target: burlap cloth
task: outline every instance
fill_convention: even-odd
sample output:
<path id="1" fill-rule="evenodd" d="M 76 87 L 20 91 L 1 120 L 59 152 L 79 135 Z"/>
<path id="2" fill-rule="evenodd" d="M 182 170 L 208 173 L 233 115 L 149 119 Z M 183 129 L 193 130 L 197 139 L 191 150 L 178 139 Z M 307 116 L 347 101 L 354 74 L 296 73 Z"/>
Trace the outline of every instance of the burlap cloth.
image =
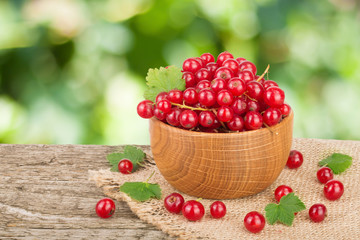
<path id="1" fill-rule="evenodd" d="M 204 218 L 199 222 L 189 222 L 181 215 L 174 215 L 167 212 L 163 205 L 163 198 L 176 190 L 167 183 L 154 164 L 147 163 L 145 168 L 141 168 L 133 174 L 125 175 L 115 172 L 110 172 L 109 169 L 89 172 L 91 179 L 95 180 L 97 186 L 102 188 L 106 195 L 120 201 L 126 201 L 133 212 L 141 219 L 157 227 L 168 234 L 184 239 L 311 239 L 360 239 L 360 141 L 348 141 L 305 139 L 294 139 L 292 150 L 296 149 L 302 152 L 304 157 L 304 164 L 297 170 L 285 168 L 275 182 L 267 189 L 256 195 L 233 200 L 223 200 L 227 207 L 227 214 L 222 220 L 212 219 L 210 215 L 209 207 L 214 200 L 201 199 L 206 211 Z M 307 209 L 299 213 L 295 218 L 293 226 L 289 227 L 279 223 L 272 225 L 266 224 L 264 230 L 257 234 L 253 234 L 247 231 L 243 224 L 244 216 L 251 211 L 259 211 L 265 215 L 264 209 L 267 204 L 275 202 L 273 193 L 276 187 L 283 184 L 289 185 L 305 204 Z M 335 152 L 344 153 L 353 157 L 353 164 L 347 171 L 334 177 L 343 182 L 345 189 L 343 196 L 338 201 L 328 201 L 323 194 L 323 185 L 317 181 L 316 174 L 318 167 L 317 162 Z M 163 196 L 161 201 L 155 199 L 142 203 L 133 200 L 125 194 L 118 191 L 118 187 L 127 181 L 145 181 L 154 170 L 155 174 L 149 182 L 160 184 Z M 308 210 L 314 203 L 323 203 L 327 207 L 328 215 L 322 223 L 312 223 L 308 216 Z M 183 194 L 185 201 L 197 198 Z M 150 149 L 146 153 L 151 156 Z"/>

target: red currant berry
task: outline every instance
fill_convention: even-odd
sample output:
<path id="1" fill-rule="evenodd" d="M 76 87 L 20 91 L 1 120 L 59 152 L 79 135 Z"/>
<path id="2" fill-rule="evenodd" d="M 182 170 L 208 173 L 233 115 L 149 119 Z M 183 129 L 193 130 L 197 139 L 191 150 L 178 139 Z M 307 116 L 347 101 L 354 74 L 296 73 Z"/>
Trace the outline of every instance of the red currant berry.
<path id="1" fill-rule="evenodd" d="M 220 201 L 216 201 L 212 203 L 210 207 L 210 212 L 213 218 L 219 219 L 220 218 L 224 217 L 226 214 L 226 207 L 224 203 Z"/>
<path id="2" fill-rule="evenodd" d="M 233 98 L 234 98 L 232 93 L 228 90 L 225 89 L 218 92 L 217 97 L 217 103 L 221 106 L 227 106 L 232 104 L 233 100 Z"/>
<path id="3" fill-rule="evenodd" d="M 195 58 L 201 65 L 201 67 L 204 67 L 206 65 L 205 61 L 201 58 L 199 57 L 195 57 Z"/>
<path id="4" fill-rule="evenodd" d="M 234 59 L 228 59 L 224 61 L 222 65 L 224 67 L 226 67 L 230 69 L 235 75 L 239 70 L 239 63 Z"/>
<path id="5" fill-rule="evenodd" d="M 233 78 L 232 78 L 228 81 L 227 86 L 228 90 L 235 96 L 239 96 L 243 94 L 244 93 L 246 89 L 246 85 L 244 81 L 239 78 L 235 77 Z"/>
<path id="6" fill-rule="evenodd" d="M 264 89 L 268 89 L 270 87 L 278 87 L 278 84 L 274 81 L 270 80 L 266 80 L 262 85 L 263 85 Z"/>
<path id="7" fill-rule="evenodd" d="M 215 104 L 216 100 L 216 96 L 213 90 L 209 89 L 201 89 L 198 95 L 198 99 L 199 103 L 203 105 L 204 106 L 209 107 Z"/>
<path id="8" fill-rule="evenodd" d="M 244 99 L 240 98 L 236 98 L 233 102 L 231 106 L 235 114 L 241 115 L 242 114 L 246 112 L 247 108 L 247 103 Z"/>
<path id="9" fill-rule="evenodd" d="M 246 61 L 246 59 L 241 57 L 237 58 L 236 59 L 236 60 L 239 64 L 244 61 Z"/>
<path id="10" fill-rule="evenodd" d="M 186 88 L 188 89 L 184 90 L 183 95 L 183 100 L 184 100 L 186 104 L 192 105 L 198 102 L 198 94 L 196 90 L 197 89 L 190 87 L 192 88 Z"/>
<path id="11" fill-rule="evenodd" d="M 183 100 L 183 92 L 179 90 L 175 89 L 171 90 L 170 90 L 168 94 L 168 100 L 173 103 L 182 104 Z"/>
<path id="12" fill-rule="evenodd" d="M 155 100 L 155 103 L 157 103 L 163 99 L 167 99 L 168 95 L 168 93 L 166 92 L 160 92 L 157 96 Z"/>
<path id="13" fill-rule="evenodd" d="M 233 119 L 234 114 L 232 108 L 231 108 L 227 106 L 222 106 L 218 109 L 217 116 L 218 120 L 222 121 L 223 122 L 228 122 Z"/>
<path id="14" fill-rule="evenodd" d="M 253 233 L 257 233 L 261 231 L 264 228 L 265 224 L 265 220 L 264 216 L 260 213 L 255 211 L 252 211 L 247 214 L 244 219 L 244 224 L 247 230 Z"/>
<path id="15" fill-rule="evenodd" d="M 211 89 L 216 93 L 217 93 L 222 90 L 226 88 L 226 81 L 220 78 L 217 78 L 211 81 Z"/>
<path id="16" fill-rule="evenodd" d="M 196 79 L 194 74 L 190 72 L 183 72 L 182 79 L 184 79 L 186 84 L 186 88 L 192 87 L 196 85 L 197 83 Z"/>
<path id="17" fill-rule="evenodd" d="M 317 176 L 318 180 L 322 183 L 327 183 L 328 181 L 333 179 L 333 172 L 330 168 L 326 167 L 324 167 L 320 168 L 317 172 Z"/>
<path id="18" fill-rule="evenodd" d="M 240 72 L 239 71 L 238 77 L 246 83 L 251 81 L 255 80 L 254 74 L 249 70 L 244 70 Z"/>
<path id="19" fill-rule="evenodd" d="M 165 113 L 168 113 L 171 109 L 172 105 L 171 107 L 171 103 L 170 101 L 166 99 L 164 99 L 160 100 L 157 104 L 157 109 Z"/>
<path id="20" fill-rule="evenodd" d="M 259 103 L 259 102 L 248 99 L 247 102 L 247 111 L 251 111 L 260 112 L 261 107 Z"/>
<path id="21" fill-rule="evenodd" d="M 195 88 L 197 92 L 198 92 L 203 89 L 207 89 L 210 88 L 211 84 L 212 83 L 208 80 L 202 80 L 198 82 Z"/>
<path id="22" fill-rule="evenodd" d="M 285 104 L 282 104 L 279 108 L 279 109 L 281 112 L 283 116 L 284 117 L 288 116 L 290 114 L 291 110 L 291 108 L 289 104 L 283 103 Z"/>
<path id="23" fill-rule="evenodd" d="M 186 72 L 190 72 L 195 73 L 200 69 L 202 68 L 202 63 L 198 60 L 195 58 L 190 58 L 186 59 L 183 63 L 183 71 Z"/>
<path id="24" fill-rule="evenodd" d="M 213 77 L 215 73 L 215 71 L 216 71 L 218 67 L 217 63 L 211 62 L 207 64 L 206 63 L 206 67 L 210 72 Z"/>
<path id="25" fill-rule="evenodd" d="M 319 222 L 323 221 L 327 214 L 327 210 L 325 206 L 326 205 L 320 204 L 315 204 L 311 206 L 309 210 L 309 215 L 310 219 L 314 222 Z"/>
<path id="26" fill-rule="evenodd" d="M 203 206 L 200 202 L 193 200 L 191 200 L 184 203 L 182 209 L 182 213 L 184 216 L 186 218 L 191 221 L 197 221 L 201 219 L 204 215 L 205 214 L 205 210 Z"/>
<path id="27" fill-rule="evenodd" d="M 242 117 L 240 116 L 235 115 L 227 124 L 228 128 L 232 131 L 242 131 L 244 127 L 244 121 Z"/>
<path id="28" fill-rule="evenodd" d="M 255 65 L 252 62 L 248 61 L 244 61 L 239 64 L 239 68 L 241 71 L 244 70 L 249 70 L 254 74 L 252 75 L 256 75 L 257 70 Z"/>
<path id="29" fill-rule="evenodd" d="M 190 129 L 196 127 L 198 123 L 198 117 L 196 113 L 194 111 L 190 110 L 186 110 L 182 111 L 179 117 L 180 125 L 187 129 Z"/>
<path id="30" fill-rule="evenodd" d="M 209 111 L 202 111 L 199 115 L 199 123 L 201 126 L 209 128 L 213 126 L 216 117 L 214 113 Z"/>
<path id="31" fill-rule="evenodd" d="M 254 130 L 259 129 L 261 128 L 263 124 L 263 120 L 261 114 L 257 112 L 253 111 L 249 111 L 251 112 L 247 112 L 244 119 L 245 121 L 245 128 L 248 130 Z"/>
<path id="32" fill-rule="evenodd" d="M 180 115 L 182 111 L 178 108 L 177 107 L 173 107 L 167 115 L 166 117 L 166 121 L 171 125 L 175 126 L 179 126 L 180 125 L 179 118 Z"/>
<path id="33" fill-rule="evenodd" d="M 208 128 L 215 129 L 216 129 L 220 127 L 221 125 L 221 124 L 218 118 L 216 117 L 215 116 L 214 124 L 210 127 Z"/>
<path id="34" fill-rule="evenodd" d="M 223 62 L 228 59 L 233 59 L 233 55 L 230 53 L 226 51 L 221 53 L 220 53 L 217 58 L 217 62 L 215 62 L 219 65 L 217 66 L 222 66 Z"/>
<path id="35" fill-rule="evenodd" d="M 270 88 L 266 89 L 263 95 L 263 100 L 264 98 L 265 103 L 271 107 L 275 107 L 275 108 L 279 107 L 284 103 L 285 95 L 283 90 L 277 87 L 268 87 Z"/>
<path id="36" fill-rule="evenodd" d="M 326 198 L 333 201 L 338 199 L 342 196 L 344 191 L 344 187 L 343 185 L 340 181 L 336 180 L 331 180 L 327 182 L 324 187 L 324 194 Z"/>
<path id="37" fill-rule="evenodd" d="M 210 71 L 209 70 L 205 68 L 201 68 L 200 70 L 195 73 L 195 77 L 198 82 L 202 80 L 210 80 L 212 79 L 212 75 Z"/>
<path id="38" fill-rule="evenodd" d="M 157 119 L 161 121 L 165 120 L 166 116 L 166 113 L 165 113 L 161 111 L 157 108 L 155 106 L 154 111 L 154 115 Z"/>
<path id="39" fill-rule="evenodd" d="M 227 80 L 231 79 L 234 75 L 232 71 L 228 68 L 224 67 L 221 67 L 219 68 L 215 71 L 214 78 L 221 78 L 225 80 Z"/>
<path id="40" fill-rule="evenodd" d="M 114 214 L 115 210 L 115 204 L 113 200 L 108 198 L 104 198 L 97 202 L 95 209 L 97 215 L 102 218 L 108 218 L 112 216 Z"/>
<path id="41" fill-rule="evenodd" d="M 208 53 L 205 53 L 201 55 L 200 58 L 202 58 L 205 63 L 207 64 L 211 62 L 214 62 L 215 60 L 214 56 L 212 54 Z"/>
<path id="42" fill-rule="evenodd" d="M 142 100 L 137 106 L 137 112 L 140 117 L 145 118 L 150 118 L 154 116 L 154 112 L 153 111 L 154 107 L 153 106 L 153 102 L 149 100 Z"/>
<path id="43" fill-rule="evenodd" d="M 276 201 L 279 202 L 282 197 L 292 192 L 293 192 L 292 188 L 288 186 L 284 185 L 281 185 L 277 187 L 274 193 Z"/>
<path id="44" fill-rule="evenodd" d="M 282 117 L 280 110 L 276 108 L 271 108 L 271 107 L 267 109 L 266 109 L 263 114 L 263 118 L 264 124 L 268 125 L 266 126 L 271 126 L 275 125 L 281 121 Z"/>
<path id="45" fill-rule="evenodd" d="M 178 193 L 173 193 L 164 198 L 164 205 L 165 207 L 169 212 L 177 214 L 180 213 L 181 210 L 184 203 L 184 199 L 182 195 Z"/>
<path id="46" fill-rule="evenodd" d="M 303 162 L 303 157 L 302 153 L 296 150 L 291 150 L 286 164 L 288 168 L 292 169 L 297 168 L 301 166 Z"/>
<path id="47" fill-rule="evenodd" d="M 122 159 L 118 164 L 118 168 L 119 172 L 123 173 L 124 174 L 130 174 L 132 172 L 133 168 L 133 163 L 128 159 Z"/>
<path id="48" fill-rule="evenodd" d="M 255 81 L 251 81 L 247 83 L 247 94 L 250 98 L 258 100 L 258 101 L 262 99 L 264 91 L 264 90 L 261 84 Z"/>

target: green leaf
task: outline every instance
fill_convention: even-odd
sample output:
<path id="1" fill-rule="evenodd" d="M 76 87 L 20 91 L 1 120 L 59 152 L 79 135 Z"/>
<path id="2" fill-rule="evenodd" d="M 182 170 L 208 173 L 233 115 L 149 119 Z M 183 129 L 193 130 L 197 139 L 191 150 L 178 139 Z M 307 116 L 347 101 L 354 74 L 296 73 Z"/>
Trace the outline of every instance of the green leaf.
<path id="1" fill-rule="evenodd" d="M 278 221 L 289 226 L 291 226 L 293 222 L 294 218 L 294 213 L 299 212 L 305 209 L 306 209 L 305 205 L 298 197 L 293 194 L 295 193 L 290 193 L 282 197 L 279 204 L 273 204 L 275 203 L 268 204 L 265 208 L 266 214 L 266 218 L 269 223 L 271 225 Z"/>
<path id="2" fill-rule="evenodd" d="M 161 92 L 167 92 L 173 89 L 185 90 L 185 81 L 182 77 L 181 69 L 174 66 L 169 66 L 168 68 L 160 67 L 160 69 L 154 68 L 156 69 L 149 69 L 146 78 L 147 84 L 149 88 L 145 91 L 144 95 L 145 99 L 151 100 L 151 101 L 155 102 L 156 96 Z"/>
<path id="3" fill-rule="evenodd" d="M 111 171 L 118 171 L 118 163 L 123 159 L 129 159 L 133 164 L 133 173 L 138 167 L 139 163 L 143 162 L 145 157 L 145 153 L 140 149 L 137 148 L 133 146 L 127 145 L 126 147 L 125 145 L 123 152 L 121 153 L 112 153 L 107 155 L 107 159 L 112 167 L 111 166 Z"/>
<path id="4" fill-rule="evenodd" d="M 335 153 L 319 162 L 319 165 L 322 166 L 327 166 L 332 170 L 334 174 L 339 174 L 345 171 L 345 170 L 351 166 L 352 162 L 352 157 L 344 154 L 339 153 Z"/>
<path id="5" fill-rule="evenodd" d="M 161 199 L 161 190 L 159 185 L 157 184 L 153 184 L 145 182 L 126 182 L 120 187 L 120 191 L 125 193 L 131 197 L 133 199 L 139 201 L 145 201 L 151 198 L 154 198 Z"/>

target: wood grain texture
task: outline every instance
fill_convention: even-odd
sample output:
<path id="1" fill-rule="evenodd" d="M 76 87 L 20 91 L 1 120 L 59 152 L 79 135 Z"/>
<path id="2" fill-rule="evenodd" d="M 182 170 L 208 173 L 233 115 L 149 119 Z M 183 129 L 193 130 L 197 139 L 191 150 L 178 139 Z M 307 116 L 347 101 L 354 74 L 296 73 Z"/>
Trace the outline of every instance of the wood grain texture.
<path id="1" fill-rule="evenodd" d="M 193 196 L 214 199 L 228 199 L 251 195 L 260 192 L 273 183 L 280 174 L 286 163 L 292 142 L 293 112 L 280 123 L 269 129 L 265 128 L 257 130 L 238 133 L 213 133 L 195 132 L 173 127 L 155 119 L 150 119 L 150 126 L 151 146 L 154 159 L 161 173 L 170 184 L 179 190 Z"/>
<path id="2" fill-rule="evenodd" d="M 122 146 L 68 145 L 10 145 L 2 144 L 0 148 L 0 239 L 171 239 L 168 235 L 158 230 L 153 226 L 146 223 L 137 218 L 130 210 L 125 202 L 116 202 L 116 212 L 110 219 L 101 219 L 95 215 L 94 208 L 98 200 L 104 197 L 103 193 L 94 184 L 88 180 L 88 170 L 96 170 L 109 167 L 105 158 L 107 154 L 116 150 L 121 150 Z M 149 146 L 141 146 L 144 150 L 149 150 Z"/>

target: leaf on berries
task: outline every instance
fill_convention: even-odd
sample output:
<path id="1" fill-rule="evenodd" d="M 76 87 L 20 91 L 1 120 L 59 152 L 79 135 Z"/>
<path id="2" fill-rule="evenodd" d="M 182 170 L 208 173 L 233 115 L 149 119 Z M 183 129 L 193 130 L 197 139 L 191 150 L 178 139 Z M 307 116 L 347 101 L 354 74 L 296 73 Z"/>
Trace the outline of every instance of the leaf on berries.
<path id="1" fill-rule="evenodd" d="M 319 163 L 320 166 L 326 166 L 330 168 L 333 172 L 335 174 L 339 174 L 343 172 L 351 166 L 352 162 L 352 157 L 344 154 L 338 153 L 333 153 L 332 155 L 321 161 Z"/>
<path id="2" fill-rule="evenodd" d="M 169 66 L 168 68 L 160 67 L 160 69 L 154 68 L 156 69 L 149 69 L 147 75 L 146 79 L 148 87 L 144 94 L 145 99 L 151 100 L 151 101 L 155 102 L 156 96 L 161 92 L 167 92 L 173 89 L 177 89 L 182 91 L 185 90 L 185 81 L 182 77 L 182 73 L 180 68 L 173 66 Z"/>
<path id="3" fill-rule="evenodd" d="M 150 199 L 151 198 L 161 199 L 161 190 L 159 184 L 153 184 L 145 182 L 126 182 L 120 187 L 120 191 L 125 193 L 131 197 L 133 199 L 142 202 Z"/>
<path id="4" fill-rule="evenodd" d="M 123 159 L 129 159 L 133 164 L 133 173 L 137 169 L 139 164 L 144 161 L 145 155 L 145 154 L 142 150 L 137 148 L 133 146 L 127 145 L 126 147 L 125 145 L 123 152 L 119 153 L 112 153 L 107 155 L 107 159 L 112 167 L 111 166 L 111 171 L 118 171 L 118 163 Z"/>
<path id="5" fill-rule="evenodd" d="M 293 193 L 289 193 L 281 198 L 279 204 L 269 203 L 265 208 L 267 221 L 272 225 L 276 222 L 278 221 L 286 225 L 291 226 L 293 222 L 294 218 L 294 213 L 299 212 L 305 209 L 307 209 L 306 208 L 303 202 Z"/>

